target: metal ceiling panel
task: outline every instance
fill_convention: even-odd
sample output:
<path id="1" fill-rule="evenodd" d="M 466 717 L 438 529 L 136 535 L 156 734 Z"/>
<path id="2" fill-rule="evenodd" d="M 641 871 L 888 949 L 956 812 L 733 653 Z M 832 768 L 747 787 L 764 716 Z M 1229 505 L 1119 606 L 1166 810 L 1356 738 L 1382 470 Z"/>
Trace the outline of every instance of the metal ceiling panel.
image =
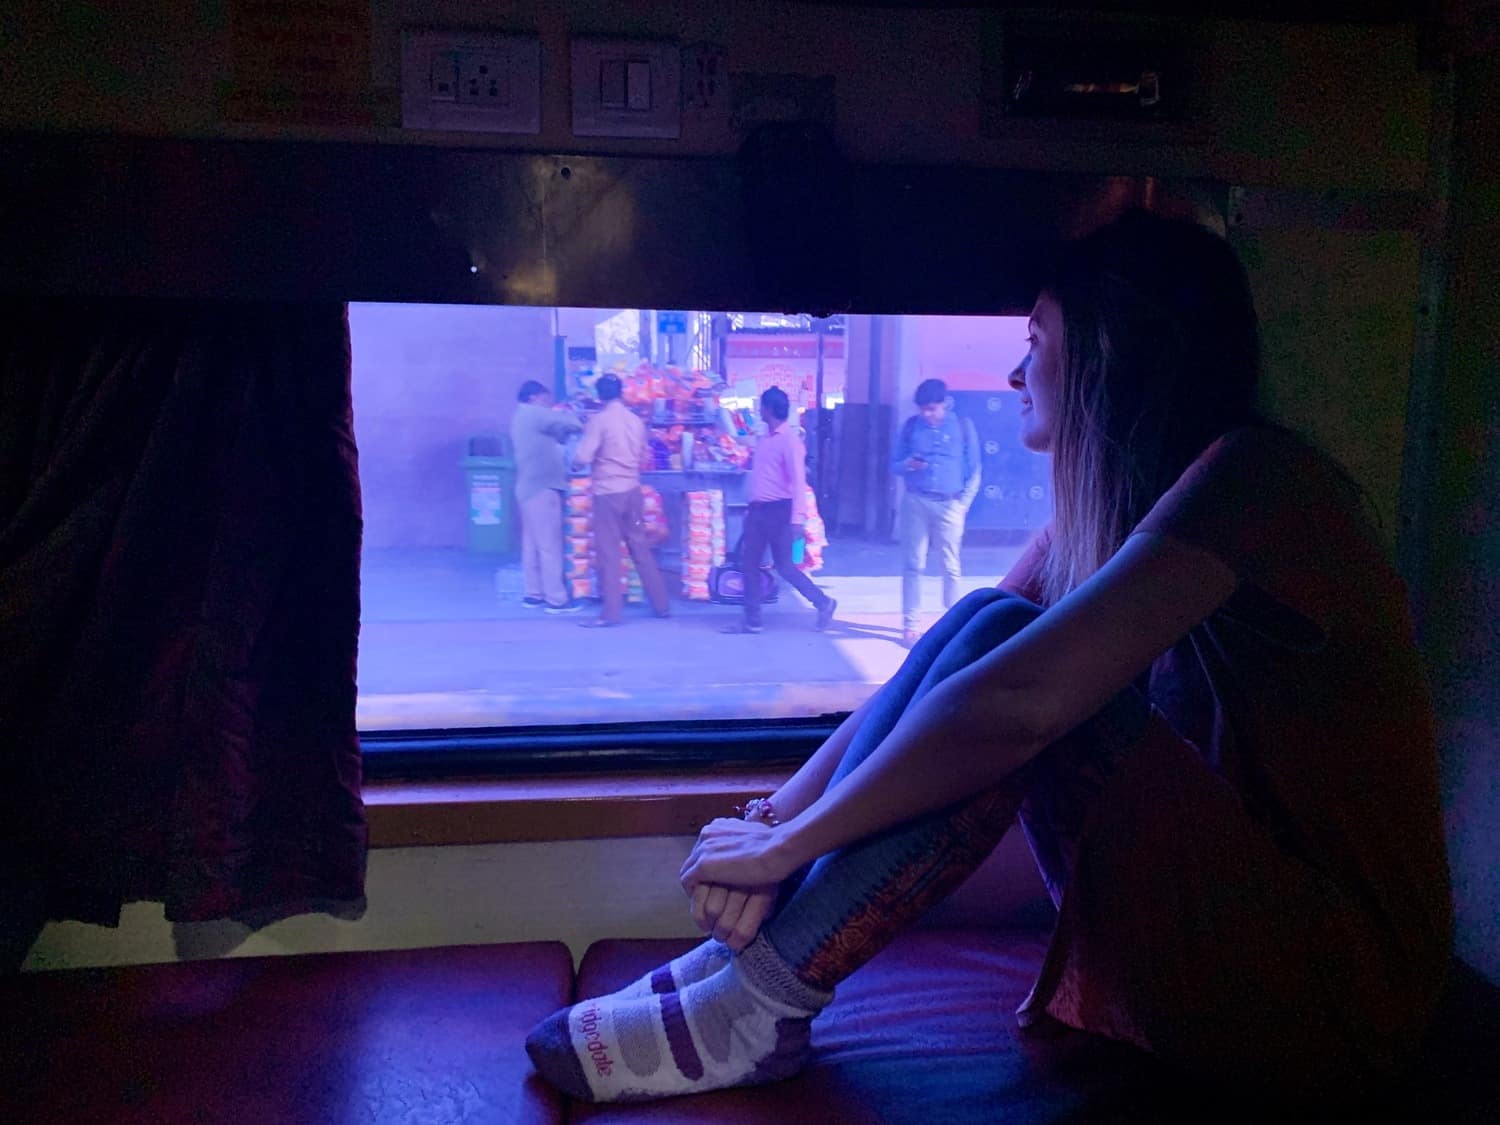
<path id="1" fill-rule="evenodd" d="M 540 155 L 409 146 L 12 135 L 0 138 L 0 288 L 9 293 L 276 300 L 314 299 L 809 311 L 994 313 L 1028 307 L 1040 265 L 1058 243 L 1132 206 L 1197 216 L 1222 229 L 1227 189 L 1211 183 L 1015 172 L 973 168 L 848 165 L 809 136 L 784 136 L 735 160 Z"/>

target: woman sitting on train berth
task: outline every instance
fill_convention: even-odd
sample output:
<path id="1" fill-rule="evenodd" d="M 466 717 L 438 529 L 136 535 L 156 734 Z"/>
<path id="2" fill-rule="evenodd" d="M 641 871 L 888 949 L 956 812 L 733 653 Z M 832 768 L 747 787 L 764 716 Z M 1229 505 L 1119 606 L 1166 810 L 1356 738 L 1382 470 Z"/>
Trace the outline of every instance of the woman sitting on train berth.
<path id="1" fill-rule="evenodd" d="M 1023 1027 L 1046 1018 L 1141 1047 L 1213 1079 L 1261 1084 L 1304 1096 L 1337 1095 L 1395 1075 L 1414 1052 L 1446 975 L 1453 930 L 1431 711 L 1401 583 L 1349 477 L 1321 451 L 1255 413 L 1259 335 L 1246 277 L 1228 244 L 1203 227 L 1134 211 L 1069 247 L 1033 308 L 1029 352 L 1010 380 L 1021 395 L 1025 446 L 1052 456 L 1055 518 L 996 589 L 969 594 L 920 640 L 895 676 L 848 719 L 786 784 L 739 819 L 717 819 L 703 829 L 680 874 L 706 942 L 617 993 L 564 1008 L 534 1029 L 526 1046 L 541 1075 L 574 1097 L 594 1101 L 638 1100 L 776 1080 L 796 1073 L 809 1055 L 810 1025 L 840 982 L 976 868 L 1018 816 L 1058 913 L 1040 975 L 1018 1014 Z"/>

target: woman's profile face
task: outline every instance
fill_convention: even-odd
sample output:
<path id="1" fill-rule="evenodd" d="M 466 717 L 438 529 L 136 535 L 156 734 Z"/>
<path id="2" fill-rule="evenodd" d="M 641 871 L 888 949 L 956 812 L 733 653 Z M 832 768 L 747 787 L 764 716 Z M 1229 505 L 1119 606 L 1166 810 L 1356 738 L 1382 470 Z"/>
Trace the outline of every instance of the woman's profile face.
<path id="1" fill-rule="evenodd" d="M 1009 384 L 1021 394 L 1021 439 L 1024 446 L 1033 452 L 1048 453 L 1052 452 L 1056 431 L 1062 383 L 1062 343 L 1063 327 L 1060 307 L 1050 295 L 1043 293 L 1035 303 L 1028 326 L 1029 352 L 1009 377 Z"/>

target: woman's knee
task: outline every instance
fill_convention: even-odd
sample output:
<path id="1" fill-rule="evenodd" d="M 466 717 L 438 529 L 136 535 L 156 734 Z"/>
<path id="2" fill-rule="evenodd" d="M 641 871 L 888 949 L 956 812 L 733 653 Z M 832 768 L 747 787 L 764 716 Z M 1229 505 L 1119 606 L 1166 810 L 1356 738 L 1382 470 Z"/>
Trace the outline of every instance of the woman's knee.
<path id="1" fill-rule="evenodd" d="M 943 642 L 941 651 L 934 660 L 928 675 L 929 682 L 944 678 L 981 658 L 1019 632 L 1042 612 L 1039 607 L 1009 592 L 997 590 L 985 590 L 972 593 L 956 603 L 951 612 L 957 612 L 967 607 L 968 620 Z"/>
<path id="2" fill-rule="evenodd" d="M 1015 596 L 996 587 L 986 587 L 972 591 L 958 600 L 947 612 L 951 614 L 961 613 L 965 616 L 970 617 L 994 604 Z"/>
<path id="3" fill-rule="evenodd" d="M 973 591 L 956 602 L 946 610 L 943 616 L 931 632 L 931 635 L 953 637 L 961 631 L 977 616 L 984 611 L 993 603 L 1007 596 L 1006 592 L 993 588 L 986 588 Z"/>
<path id="4" fill-rule="evenodd" d="M 1007 639 L 1020 631 L 1037 619 L 1043 612 L 1042 608 L 1022 597 L 1008 591 L 996 589 L 982 592 L 995 595 L 971 619 L 965 631 L 974 631 Z"/>

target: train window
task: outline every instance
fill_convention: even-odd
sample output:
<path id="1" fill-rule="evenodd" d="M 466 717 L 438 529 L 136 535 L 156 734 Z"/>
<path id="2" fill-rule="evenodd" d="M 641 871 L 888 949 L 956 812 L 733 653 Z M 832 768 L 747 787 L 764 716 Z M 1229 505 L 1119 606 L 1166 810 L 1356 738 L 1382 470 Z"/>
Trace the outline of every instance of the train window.
<path id="1" fill-rule="evenodd" d="M 852 710 L 897 668 L 910 642 L 956 595 L 998 581 L 1051 511 L 1049 462 L 1021 448 L 1019 398 L 1006 381 L 1027 348 L 1025 317 L 847 316 L 822 319 L 762 312 L 361 304 L 350 306 L 355 414 L 365 515 L 358 715 L 365 733 L 737 720 L 803 720 Z M 787 422 L 767 416 L 761 397 L 774 387 L 785 395 Z M 759 567 L 742 548 L 765 544 Z"/>

